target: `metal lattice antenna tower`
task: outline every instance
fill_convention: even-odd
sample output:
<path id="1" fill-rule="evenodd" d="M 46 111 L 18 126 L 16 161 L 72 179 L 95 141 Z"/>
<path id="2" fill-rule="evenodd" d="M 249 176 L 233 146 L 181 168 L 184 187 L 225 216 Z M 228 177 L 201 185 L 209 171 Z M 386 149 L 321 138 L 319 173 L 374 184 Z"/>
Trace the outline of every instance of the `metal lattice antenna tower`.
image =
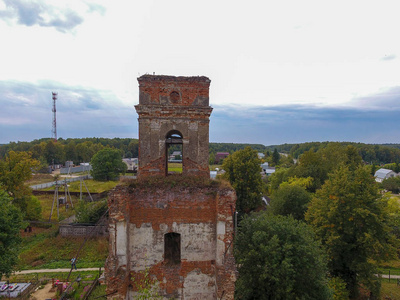
<path id="1" fill-rule="evenodd" d="M 53 114 L 52 131 L 52 137 L 55 142 L 57 142 L 57 137 L 56 120 L 56 102 L 58 93 L 54 92 L 52 92 L 53 106 L 52 110 Z"/>

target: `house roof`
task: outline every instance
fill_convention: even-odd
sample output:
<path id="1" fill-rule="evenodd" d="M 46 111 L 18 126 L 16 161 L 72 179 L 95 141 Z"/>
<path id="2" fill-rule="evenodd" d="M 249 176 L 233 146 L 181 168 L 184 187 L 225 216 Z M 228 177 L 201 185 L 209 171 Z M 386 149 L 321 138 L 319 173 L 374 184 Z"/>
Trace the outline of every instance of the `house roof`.
<path id="1" fill-rule="evenodd" d="M 374 176 L 378 178 L 385 178 L 388 174 L 392 172 L 395 173 L 394 171 L 387 169 L 382 168 L 376 171 Z"/>

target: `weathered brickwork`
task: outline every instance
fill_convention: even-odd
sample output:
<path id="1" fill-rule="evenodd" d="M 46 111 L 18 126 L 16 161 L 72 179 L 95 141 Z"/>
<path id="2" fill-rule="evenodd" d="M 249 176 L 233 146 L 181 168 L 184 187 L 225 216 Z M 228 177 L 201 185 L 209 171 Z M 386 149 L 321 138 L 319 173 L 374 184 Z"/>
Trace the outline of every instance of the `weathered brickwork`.
<path id="1" fill-rule="evenodd" d="M 209 79 L 205 77 L 181 77 L 145 75 L 139 78 L 140 99 L 136 109 L 139 115 L 139 172 L 137 181 L 116 187 L 109 195 L 109 230 L 110 236 L 109 255 L 105 268 L 105 275 L 109 299 L 134 299 L 146 272 L 156 284 L 158 292 L 165 299 L 234 299 L 236 272 L 233 250 L 234 228 L 233 218 L 235 210 L 236 194 L 229 185 L 209 180 L 208 157 L 208 141 L 209 119 L 212 110 L 209 106 Z M 182 143 L 183 174 L 166 177 L 167 149 L 169 141 L 173 143 L 176 138 Z"/>
<path id="2" fill-rule="evenodd" d="M 209 105 L 209 90 L 210 80 L 206 77 L 183 77 L 163 76 L 145 75 L 138 78 L 139 86 L 139 104 L 135 106 L 137 112 L 139 116 L 139 175 L 142 176 L 166 174 L 166 140 L 169 132 L 178 132 L 182 135 L 183 175 L 209 176 L 208 159 L 209 131 L 209 119 L 212 109 Z"/>
<path id="3" fill-rule="evenodd" d="M 163 188 L 144 189 L 125 186 L 120 186 L 113 191 L 109 198 L 110 212 L 110 252 L 106 267 L 106 276 L 109 292 L 118 291 L 114 299 L 125 299 L 126 294 L 134 295 L 135 287 L 133 283 L 136 277 L 140 278 L 142 272 L 147 268 L 150 274 L 159 282 L 160 292 L 164 297 L 175 297 L 179 299 L 233 299 L 235 276 L 235 268 L 232 254 L 233 228 L 233 214 L 235 207 L 236 196 L 232 189 L 215 187 L 194 188 L 178 186 L 167 190 Z M 181 234 L 181 263 L 174 265 L 168 265 L 164 258 L 164 234 L 174 232 Z"/>

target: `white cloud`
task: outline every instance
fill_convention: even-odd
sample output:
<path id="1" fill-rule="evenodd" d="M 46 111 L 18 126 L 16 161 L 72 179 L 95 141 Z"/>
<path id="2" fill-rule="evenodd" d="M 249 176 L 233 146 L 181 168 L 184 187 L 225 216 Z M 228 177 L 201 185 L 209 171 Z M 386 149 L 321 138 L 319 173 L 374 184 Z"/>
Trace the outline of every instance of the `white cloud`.
<path id="1" fill-rule="evenodd" d="M 60 95 L 60 106 L 64 97 L 68 98 L 69 107 L 84 111 L 96 108 L 112 112 L 113 108 L 123 106 L 129 111 L 138 100 L 138 84 L 136 78 L 145 73 L 176 75 L 205 75 L 211 79 L 210 100 L 213 105 L 242 104 L 248 106 L 309 105 L 321 107 L 356 106 L 364 99 L 363 106 L 376 107 L 378 102 L 375 96 L 388 89 L 399 86 L 400 70 L 400 41 L 397 37 L 400 20 L 397 16 L 397 1 L 303 1 L 214 1 L 190 2 L 181 0 L 127 1 L 33 0 L 0 0 L 0 28 L 3 46 L 0 57 L 0 82 L 24 82 L 28 91 L 24 91 L 20 106 L 39 97 L 43 106 L 51 90 L 56 89 Z M 42 100 L 34 88 L 29 92 L 30 85 L 42 88 L 45 95 Z"/>

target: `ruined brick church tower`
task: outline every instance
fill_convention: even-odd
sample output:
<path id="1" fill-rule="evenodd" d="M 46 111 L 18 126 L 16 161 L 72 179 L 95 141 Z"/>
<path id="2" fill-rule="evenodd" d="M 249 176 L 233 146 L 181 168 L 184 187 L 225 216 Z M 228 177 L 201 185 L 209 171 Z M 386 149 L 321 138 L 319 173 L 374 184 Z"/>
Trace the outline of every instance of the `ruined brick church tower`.
<path id="1" fill-rule="evenodd" d="M 120 185 L 109 196 L 109 221 L 110 243 L 105 275 L 109 299 L 135 299 L 146 281 L 151 281 L 152 290 L 165 299 L 233 299 L 236 270 L 232 252 L 233 248 L 234 228 L 233 217 L 235 210 L 236 195 L 233 189 L 228 185 L 209 179 L 208 157 L 209 135 L 209 119 L 212 109 L 209 105 L 209 90 L 210 80 L 206 77 L 184 77 L 145 75 L 138 78 L 139 86 L 139 104 L 135 107 L 139 117 L 139 161 L 138 180 Z M 179 154 L 182 170 L 180 175 L 170 175 L 168 167 L 170 159 L 169 149 L 180 148 Z"/>

